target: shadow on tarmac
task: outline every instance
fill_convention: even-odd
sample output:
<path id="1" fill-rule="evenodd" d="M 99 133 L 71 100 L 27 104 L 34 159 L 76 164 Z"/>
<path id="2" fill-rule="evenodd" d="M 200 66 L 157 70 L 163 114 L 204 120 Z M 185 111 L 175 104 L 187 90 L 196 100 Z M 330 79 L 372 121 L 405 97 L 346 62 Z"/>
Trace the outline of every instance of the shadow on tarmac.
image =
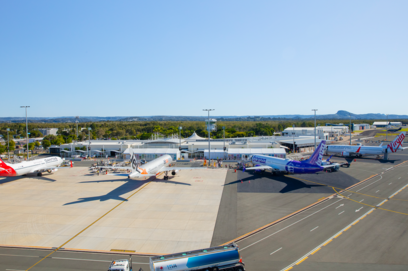
<path id="1" fill-rule="evenodd" d="M 80 198 L 76 201 L 65 203 L 64 206 L 67 205 L 77 204 L 86 202 L 95 201 L 102 201 L 113 200 L 126 201 L 128 200 L 120 196 L 122 195 L 131 192 L 139 188 L 143 185 L 149 181 L 140 181 L 136 182 L 132 180 L 123 180 L 125 183 L 111 191 L 105 195 L 98 196 L 92 197 Z M 112 182 L 123 181 L 121 180 L 110 181 L 106 180 L 108 181 L 91 181 L 83 182 L 81 183 L 103 182 Z"/>
<path id="2" fill-rule="evenodd" d="M 310 189 L 316 187 L 326 187 L 325 185 L 313 184 L 308 184 L 305 182 L 282 175 L 280 176 L 276 176 L 266 173 L 264 174 L 260 173 L 255 174 L 255 175 L 242 178 L 236 181 L 231 182 L 225 185 L 239 184 L 238 188 L 238 192 L 262 192 L 285 193 L 292 192 L 296 190 L 303 189 Z M 265 179 L 270 183 L 264 183 Z M 252 188 L 250 182 L 252 180 Z M 262 180 L 264 182 L 258 182 Z M 306 191 L 302 191 L 303 194 Z M 272 183 L 277 182 L 279 183 Z"/>
<path id="3" fill-rule="evenodd" d="M 64 206 L 67 205 L 77 204 L 86 202 L 95 201 L 102 201 L 113 200 L 126 201 L 128 200 L 120 196 L 122 195 L 131 192 L 139 188 L 146 183 L 152 181 L 163 183 L 170 183 L 180 185 L 186 185 L 190 186 L 191 184 L 179 182 L 168 180 L 158 180 L 153 177 L 147 180 L 137 180 L 137 181 L 129 179 L 109 180 L 85 181 L 79 183 L 96 183 L 119 182 L 125 182 L 125 183 L 104 195 L 92 197 L 80 198 L 76 201 L 65 203 Z"/>

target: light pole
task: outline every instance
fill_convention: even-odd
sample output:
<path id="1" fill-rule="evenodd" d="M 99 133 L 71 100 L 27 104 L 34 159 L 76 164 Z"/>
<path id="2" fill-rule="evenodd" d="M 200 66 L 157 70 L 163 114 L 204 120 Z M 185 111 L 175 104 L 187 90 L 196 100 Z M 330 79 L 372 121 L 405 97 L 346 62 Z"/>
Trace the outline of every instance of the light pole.
<path id="1" fill-rule="evenodd" d="M 91 127 L 88 127 L 89 135 L 89 139 L 88 154 L 88 158 L 90 158 L 90 131 L 92 130 Z"/>
<path id="2" fill-rule="evenodd" d="M 225 126 L 222 127 L 223 131 L 223 134 L 224 148 L 224 161 L 226 157 L 225 156 L 226 156 L 225 151 L 226 151 L 225 142 Z"/>
<path id="3" fill-rule="evenodd" d="M 292 134 L 293 138 L 293 153 L 295 153 L 295 144 L 294 137 L 295 133 L 294 129 L 295 125 L 293 123 L 293 130 Z"/>
<path id="4" fill-rule="evenodd" d="M 76 116 L 76 122 L 75 120 L 76 124 L 76 134 L 77 140 L 76 140 L 78 143 L 78 125 L 79 119 L 78 121 L 79 117 L 80 116 Z"/>
<path id="5" fill-rule="evenodd" d="M 214 111 L 216 109 L 203 109 L 203 111 L 207 111 L 208 113 L 208 121 L 207 125 L 208 135 L 208 142 L 209 150 L 208 148 L 209 154 L 209 163 L 211 162 L 210 149 L 210 131 L 211 133 L 210 128 L 210 111 Z"/>
<path id="6" fill-rule="evenodd" d="M 351 115 L 349 112 L 350 124 L 350 132 L 349 130 L 350 136 L 350 146 L 351 144 Z"/>
<path id="7" fill-rule="evenodd" d="M 386 140 L 387 142 L 388 130 L 389 123 L 388 120 L 388 114 L 386 114 L 387 118 L 386 131 Z"/>
<path id="8" fill-rule="evenodd" d="M 314 111 L 315 120 L 314 127 L 314 141 L 315 151 L 316 149 L 316 111 L 318 111 L 318 109 L 312 109 L 312 111 Z"/>
<path id="9" fill-rule="evenodd" d="M 26 131 L 27 141 L 26 139 L 27 143 L 26 141 L 27 147 L 27 162 L 29 159 L 29 144 L 28 135 L 29 137 L 28 130 L 28 125 L 27 112 L 27 108 L 30 108 L 30 106 L 20 106 L 20 108 L 25 108 L 26 118 Z"/>
<path id="10" fill-rule="evenodd" d="M 9 134 L 10 128 L 5 129 L 7 130 L 8 145 L 7 149 L 8 151 L 8 161 L 10 161 L 9 145 Z"/>
<path id="11" fill-rule="evenodd" d="M 179 149 L 181 155 L 181 133 L 182 127 L 180 126 L 178 127 L 179 131 L 179 138 L 180 136 L 179 141 Z"/>

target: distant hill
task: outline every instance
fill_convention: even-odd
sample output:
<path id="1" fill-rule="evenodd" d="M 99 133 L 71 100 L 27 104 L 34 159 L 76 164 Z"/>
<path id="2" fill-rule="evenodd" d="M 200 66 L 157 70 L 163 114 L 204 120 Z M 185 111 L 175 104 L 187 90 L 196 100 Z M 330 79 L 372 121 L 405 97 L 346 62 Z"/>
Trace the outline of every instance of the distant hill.
<path id="1" fill-rule="evenodd" d="M 204 116 L 136 116 L 128 117 L 124 116 L 104 117 L 89 116 L 85 117 L 80 117 L 78 122 L 89 122 L 112 121 L 202 121 L 207 118 Z M 314 115 L 295 115 L 280 115 L 244 116 L 211 116 L 219 120 L 230 121 L 250 121 L 273 120 L 310 119 L 314 119 Z M 320 120 L 330 120 L 349 119 L 351 115 L 351 120 L 383 120 L 387 119 L 385 114 L 378 113 L 356 114 L 343 110 L 339 110 L 336 114 L 316 115 L 316 118 Z M 44 123 L 64 123 L 75 122 L 76 118 L 72 116 L 68 116 L 66 117 L 59 117 L 47 118 L 31 117 L 27 118 L 29 122 Z M 0 117 L 0 122 L 16 123 L 25 122 L 25 118 L 19 117 Z M 389 114 L 388 119 L 393 120 L 400 119 L 408 119 L 408 115 L 401 115 Z"/>

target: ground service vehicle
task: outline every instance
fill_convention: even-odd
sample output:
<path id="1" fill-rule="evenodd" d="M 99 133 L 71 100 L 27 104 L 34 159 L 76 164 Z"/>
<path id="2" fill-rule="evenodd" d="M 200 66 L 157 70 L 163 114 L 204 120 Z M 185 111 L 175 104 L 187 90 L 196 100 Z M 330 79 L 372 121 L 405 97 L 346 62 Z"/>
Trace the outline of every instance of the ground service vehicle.
<path id="1" fill-rule="evenodd" d="M 150 259 L 150 271 L 168 271 L 170 270 L 175 271 L 219 271 L 223 270 L 227 271 L 245 271 L 244 264 L 239 254 L 238 247 L 235 243 L 232 243 L 227 245 L 191 251 L 152 257 Z"/>
<path id="2" fill-rule="evenodd" d="M 109 271 L 132 271 L 132 262 L 131 257 L 129 260 L 125 259 L 118 260 L 112 261 L 108 270 Z"/>

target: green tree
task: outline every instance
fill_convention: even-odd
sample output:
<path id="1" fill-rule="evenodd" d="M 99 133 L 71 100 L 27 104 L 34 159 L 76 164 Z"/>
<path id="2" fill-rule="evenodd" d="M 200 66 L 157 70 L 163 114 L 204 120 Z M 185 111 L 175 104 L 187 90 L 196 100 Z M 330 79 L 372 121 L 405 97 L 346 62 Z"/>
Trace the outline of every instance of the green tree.
<path id="1" fill-rule="evenodd" d="M 35 141 L 35 143 L 34 141 L 35 147 L 40 147 L 40 145 L 39 141 Z"/>
<path id="2" fill-rule="evenodd" d="M 10 140 L 9 145 L 9 149 L 10 151 L 14 151 L 15 149 L 15 147 L 16 143 L 12 140 Z"/>
<path id="3" fill-rule="evenodd" d="M 4 145 L 0 145 L 0 154 L 1 154 L 7 151 L 7 147 Z"/>
<path id="4" fill-rule="evenodd" d="M 28 132 L 30 132 L 30 133 L 29 137 L 31 138 L 42 137 L 43 135 L 40 131 L 36 130 L 32 130 Z"/>
<path id="5" fill-rule="evenodd" d="M 35 146 L 35 144 L 33 143 L 29 143 L 28 146 L 29 151 L 30 150 L 34 150 Z M 24 145 L 24 149 L 27 149 L 27 145 L 28 144 Z"/>
<path id="6" fill-rule="evenodd" d="M 42 143 L 43 148 L 46 149 L 50 147 L 51 146 L 51 142 L 48 140 L 43 140 Z"/>

